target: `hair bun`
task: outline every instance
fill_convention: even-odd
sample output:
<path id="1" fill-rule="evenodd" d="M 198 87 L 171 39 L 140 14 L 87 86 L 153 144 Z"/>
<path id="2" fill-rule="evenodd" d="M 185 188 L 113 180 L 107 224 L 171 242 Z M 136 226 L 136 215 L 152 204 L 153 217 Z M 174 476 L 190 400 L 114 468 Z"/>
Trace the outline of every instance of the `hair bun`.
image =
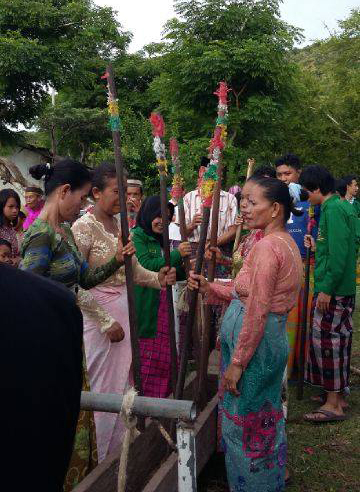
<path id="1" fill-rule="evenodd" d="M 30 175 L 34 178 L 34 179 L 39 180 L 43 178 L 48 179 L 51 175 L 53 171 L 53 169 L 50 164 L 40 164 L 38 165 L 32 166 L 29 170 Z"/>

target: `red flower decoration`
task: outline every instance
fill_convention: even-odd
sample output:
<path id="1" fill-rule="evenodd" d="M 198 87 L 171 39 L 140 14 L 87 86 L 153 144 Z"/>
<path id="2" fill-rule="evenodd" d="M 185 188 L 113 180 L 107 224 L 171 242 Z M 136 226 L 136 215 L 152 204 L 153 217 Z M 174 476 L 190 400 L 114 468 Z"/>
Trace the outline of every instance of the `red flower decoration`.
<path id="1" fill-rule="evenodd" d="M 215 93 L 213 93 L 219 97 L 219 99 L 220 103 L 226 105 L 228 101 L 227 100 L 227 93 L 228 93 L 230 89 L 228 89 L 226 82 L 220 82 L 219 87 Z"/>
<path id="2" fill-rule="evenodd" d="M 171 137 L 169 147 L 171 157 L 172 156 L 178 156 L 179 152 L 178 143 L 176 138 L 172 138 Z"/>
<path id="3" fill-rule="evenodd" d="M 154 137 L 164 137 L 165 133 L 165 126 L 164 121 L 162 117 L 159 113 L 151 113 L 150 120 L 152 127 L 152 132 Z"/>

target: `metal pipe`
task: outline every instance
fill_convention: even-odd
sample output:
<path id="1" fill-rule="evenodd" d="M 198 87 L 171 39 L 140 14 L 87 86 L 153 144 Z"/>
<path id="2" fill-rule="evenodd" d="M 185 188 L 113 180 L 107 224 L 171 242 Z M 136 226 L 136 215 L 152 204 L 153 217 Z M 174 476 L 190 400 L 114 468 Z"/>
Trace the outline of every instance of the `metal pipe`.
<path id="1" fill-rule="evenodd" d="M 182 422 L 177 423 L 177 438 L 178 460 L 178 492 L 197 492 L 197 483 L 196 476 L 197 478 L 196 465 L 196 444 L 194 430 L 192 426 Z"/>
<path id="2" fill-rule="evenodd" d="M 180 419 L 187 421 L 194 421 L 196 417 L 196 407 L 194 401 L 153 398 L 136 396 L 134 400 L 133 411 L 134 414 L 159 418 Z M 83 391 L 81 397 L 81 410 L 87 410 L 114 413 L 120 413 L 124 396 L 116 394 L 107 394 L 88 392 Z"/>

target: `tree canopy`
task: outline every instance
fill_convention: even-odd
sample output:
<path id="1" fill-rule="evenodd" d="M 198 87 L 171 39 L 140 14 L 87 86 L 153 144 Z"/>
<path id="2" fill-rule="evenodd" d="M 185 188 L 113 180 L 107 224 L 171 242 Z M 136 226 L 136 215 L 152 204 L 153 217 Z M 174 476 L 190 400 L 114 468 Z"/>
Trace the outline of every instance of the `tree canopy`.
<path id="1" fill-rule="evenodd" d="M 71 155 L 93 165 L 113 155 L 111 136 L 107 123 L 105 83 L 100 79 L 110 59 L 114 67 L 122 124 L 122 148 L 126 164 L 132 175 L 141 177 L 149 190 L 155 190 L 157 180 L 148 118 L 152 110 L 162 111 L 167 127 L 167 139 L 174 135 L 179 139 L 181 159 L 187 186 L 194 186 L 200 156 L 206 155 L 210 137 L 214 127 L 217 101 L 214 93 L 220 80 L 225 80 L 230 88 L 228 144 L 225 153 L 228 185 L 233 184 L 244 171 L 247 157 L 255 157 L 258 163 L 272 163 L 277 156 L 290 152 L 298 154 L 305 164 L 321 163 L 329 167 L 338 175 L 358 169 L 360 154 L 360 98 L 359 93 L 360 9 L 353 10 L 347 19 L 340 21 L 338 31 L 325 40 L 300 49 L 295 47 L 301 39 L 301 30 L 287 24 L 280 17 L 279 0 L 174 0 L 176 18 L 169 20 L 164 27 L 163 42 L 150 44 L 137 53 L 128 53 L 127 48 L 132 34 L 123 32 L 112 9 L 96 7 L 91 0 L 11 0 L 0 0 L 0 143 L 9 140 L 9 126 L 34 125 L 37 130 L 25 138 L 50 147 L 50 131 L 54 129 L 58 154 Z M 55 108 L 50 103 L 49 86 L 58 90 Z"/>

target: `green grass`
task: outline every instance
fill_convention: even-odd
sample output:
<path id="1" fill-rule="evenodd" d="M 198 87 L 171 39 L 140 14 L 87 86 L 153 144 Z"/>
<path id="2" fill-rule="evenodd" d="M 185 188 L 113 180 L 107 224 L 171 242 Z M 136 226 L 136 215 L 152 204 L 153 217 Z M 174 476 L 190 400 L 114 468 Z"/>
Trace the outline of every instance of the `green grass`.
<path id="1" fill-rule="evenodd" d="M 351 394 L 349 400 L 350 408 L 347 412 L 349 420 L 337 423 L 321 424 L 314 424 L 306 423 L 303 419 L 303 414 L 316 408 L 316 403 L 309 400 L 310 396 L 317 393 L 315 389 L 306 386 L 303 401 L 296 400 L 296 386 L 290 384 L 289 413 L 287 425 L 287 432 L 289 448 L 288 457 L 288 465 L 292 478 L 292 484 L 287 488 L 287 492 L 360 492 L 360 376 L 351 374 Z M 224 492 L 228 490 L 222 456 L 214 456 L 202 474 L 199 481 L 199 492 Z M 358 291 L 357 302 L 357 309 L 354 316 L 354 329 L 352 355 L 352 365 L 360 369 L 360 296 Z"/>

